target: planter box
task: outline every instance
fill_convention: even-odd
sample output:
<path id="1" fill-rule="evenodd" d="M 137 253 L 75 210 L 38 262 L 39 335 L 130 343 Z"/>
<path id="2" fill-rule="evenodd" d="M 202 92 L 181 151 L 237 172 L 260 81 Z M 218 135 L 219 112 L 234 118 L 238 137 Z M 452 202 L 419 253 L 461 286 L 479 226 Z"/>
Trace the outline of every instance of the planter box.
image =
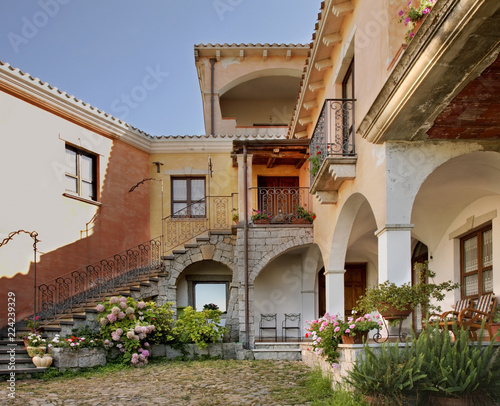
<path id="1" fill-rule="evenodd" d="M 61 370 L 65 370 L 69 368 L 74 369 L 97 366 L 98 365 L 102 366 L 106 365 L 106 350 L 103 348 L 85 348 L 77 350 L 73 350 L 68 348 L 53 348 L 52 353 L 54 361 L 52 365 Z"/>

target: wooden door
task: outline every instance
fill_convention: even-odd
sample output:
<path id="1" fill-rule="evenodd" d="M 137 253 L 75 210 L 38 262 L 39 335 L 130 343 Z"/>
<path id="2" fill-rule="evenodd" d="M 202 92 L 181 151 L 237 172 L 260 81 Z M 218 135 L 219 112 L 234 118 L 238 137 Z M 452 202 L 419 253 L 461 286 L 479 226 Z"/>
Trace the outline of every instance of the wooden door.
<path id="1" fill-rule="evenodd" d="M 352 311 L 356 304 L 356 303 L 360 296 L 364 294 L 366 289 L 366 263 L 352 263 L 344 265 L 346 270 L 344 277 L 344 286 L 345 308 L 345 316 L 346 318 L 352 315 Z"/>
<path id="2" fill-rule="evenodd" d="M 323 266 L 318 273 L 318 318 L 323 316 L 326 312 L 326 281 L 324 272 L 325 270 Z"/>
<path id="3" fill-rule="evenodd" d="M 279 214 L 291 214 L 296 212 L 296 206 L 301 205 L 299 191 L 299 177 L 270 177 L 258 176 L 258 209 L 261 211 L 265 211 L 273 217 Z"/>

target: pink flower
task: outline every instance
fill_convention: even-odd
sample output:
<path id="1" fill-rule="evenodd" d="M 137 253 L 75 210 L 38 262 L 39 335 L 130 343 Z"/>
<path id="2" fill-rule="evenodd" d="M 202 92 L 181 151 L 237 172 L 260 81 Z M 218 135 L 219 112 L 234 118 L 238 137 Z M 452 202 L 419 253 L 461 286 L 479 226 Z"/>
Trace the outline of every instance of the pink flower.
<path id="1" fill-rule="evenodd" d="M 411 38 L 415 35 L 414 32 L 410 32 L 408 36 L 410 38 Z"/>
<path id="2" fill-rule="evenodd" d="M 334 330 L 334 332 L 338 332 L 340 329 L 340 327 L 336 327 Z"/>
<path id="3" fill-rule="evenodd" d="M 109 301 L 111 305 L 112 304 L 118 304 L 119 302 L 119 301 L 118 297 L 112 296 Z"/>
<path id="4" fill-rule="evenodd" d="M 346 333 L 350 333 L 350 329 L 346 329 L 345 332 Z"/>
<path id="5" fill-rule="evenodd" d="M 411 21 L 410 17 L 408 17 L 404 20 L 404 24 L 407 25 L 409 25 L 407 24 Z"/>
<path id="6" fill-rule="evenodd" d="M 402 16 L 404 13 L 404 11 L 402 10 L 399 11 L 399 16 Z"/>
<path id="7" fill-rule="evenodd" d="M 349 327 L 351 329 L 353 329 L 357 326 L 355 324 L 351 324 Z"/>
<path id="8" fill-rule="evenodd" d="M 430 9 L 429 8 L 425 8 L 422 12 L 424 15 L 429 13 L 430 11 Z"/>
<path id="9" fill-rule="evenodd" d="M 146 306 L 145 302 L 141 301 L 137 303 L 137 308 L 140 309 L 144 309 Z"/>
<path id="10" fill-rule="evenodd" d="M 337 363 L 332 363 L 332 368 L 336 369 L 337 367 L 338 369 L 339 364 Z"/>
<path id="11" fill-rule="evenodd" d="M 118 314 L 118 319 L 122 320 L 123 319 L 126 317 L 125 313 L 121 312 Z"/>
<path id="12" fill-rule="evenodd" d="M 147 350 L 143 350 L 142 353 L 143 356 L 144 354 L 144 357 L 148 357 L 149 355 L 149 351 Z"/>
<path id="13" fill-rule="evenodd" d="M 111 313 L 112 314 L 107 315 L 107 320 L 108 318 L 109 322 L 113 323 L 114 322 L 118 319 L 117 318 L 115 314 Z"/>
<path id="14" fill-rule="evenodd" d="M 101 311 L 102 313 L 105 309 L 104 305 L 100 304 L 99 303 L 96 307 L 97 312 L 101 313 Z"/>

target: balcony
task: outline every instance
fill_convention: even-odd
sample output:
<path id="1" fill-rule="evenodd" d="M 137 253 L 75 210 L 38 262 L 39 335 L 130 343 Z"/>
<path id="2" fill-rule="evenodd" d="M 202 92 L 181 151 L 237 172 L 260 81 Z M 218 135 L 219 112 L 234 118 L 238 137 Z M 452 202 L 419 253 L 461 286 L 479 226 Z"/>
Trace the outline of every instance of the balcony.
<path id="1" fill-rule="evenodd" d="M 316 195 L 321 204 L 336 204 L 338 191 L 345 180 L 354 180 L 356 173 L 355 132 L 354 111 L 355 99 L 326 99 L 310 142 L 310 164 L 311 182 L 310 193 Z"/>
<path id="2" fill-rule="evenodd" d="M 312 219 L 311 214 L 305 214 L 311 210 L 311 198 L 307 187 L 251 187 L 253 214 L 259 212 L 263 214 L 265 224 L 296 224 L 300 223 L 307 224 L 312 224 Z M 253 221 L 257 225 L 260 221 Z"/>

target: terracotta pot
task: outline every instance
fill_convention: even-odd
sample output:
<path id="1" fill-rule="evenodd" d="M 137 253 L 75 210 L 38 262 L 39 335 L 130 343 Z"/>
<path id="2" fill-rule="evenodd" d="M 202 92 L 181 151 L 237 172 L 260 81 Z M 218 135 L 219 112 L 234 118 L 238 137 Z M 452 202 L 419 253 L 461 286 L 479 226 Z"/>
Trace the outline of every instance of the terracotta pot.
<path id="1" fill-rule="evenodd" d="M 253 223 L 256 224 L 267 224 L 271 221 L 270 220 L 260 219 L 256 220 L 253 220 Z"/>
<path id="2" fill-rule="evenodd" d="M 382 306 L 387 310 L 380 311 L 382 310 L 378 310 L 381 315 L 385 319 L 394 319 L 405 318 L 409 316 L 413 309 L 410 307 L 408 307 L 402 310 L 399 310 L 394 307 L 392 307 Z"/>
<path id="3" fill-rule="evenodd" d="M 361 332 L 363 333 L 358 333 L 357 332 L 355 336 L 352 336 L 349 334 L 342 335 L 342 340 L 343 344 L 362 344 L 367 341 L 368 337 L 368 332 Z"/>
<path id="4" fill-rule="evenodd" d="M 428 405 L 447 406 L 470 406 L 474 405 L 474 400 L 470 397 L 443 397 L 434 395 L 430 395 L 428 401 Z"/>
<path id="5" fill-rule="evenodd" d="M 492 323 L 491 325 L 492 335 L 494 336 L 498 331 L 500 327 L 500 323 Z M 500 335 L 499 335 L 495 338 L 495 342 L 500 342 Z"/>

